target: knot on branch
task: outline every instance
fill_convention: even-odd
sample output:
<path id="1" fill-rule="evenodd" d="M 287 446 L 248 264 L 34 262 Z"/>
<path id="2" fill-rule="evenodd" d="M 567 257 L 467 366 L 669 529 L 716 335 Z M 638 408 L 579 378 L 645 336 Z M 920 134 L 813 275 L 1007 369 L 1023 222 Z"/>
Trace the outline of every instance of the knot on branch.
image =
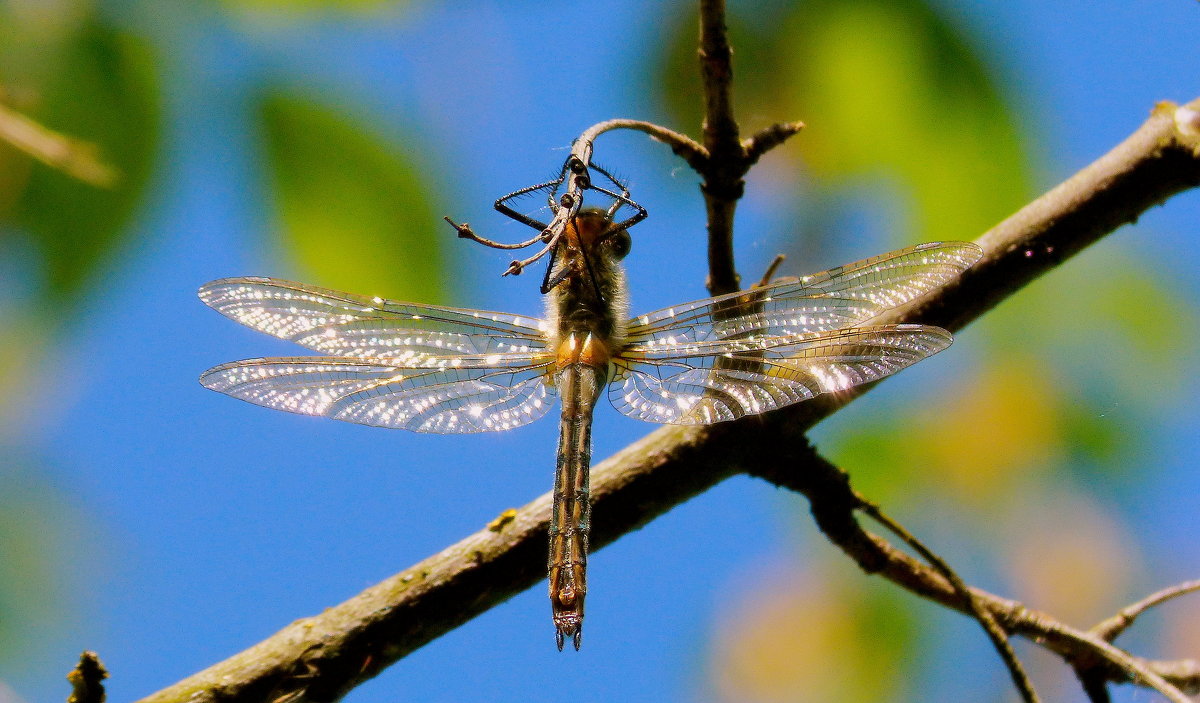
<path id="1" fill-rule="evenodd" d="M 74 689 L 67 699 L 67 703 L 103 703 L 106 699 L 106 693 L 102 681 L 110 675 L 94 651 L 84 651 L 80 656 L 79 662 L 66 677 Z"/>
<path id="2" fill-rule="evenodd" d="M 722 200 L 731 201 L 740 199 L 744 193 L 745 187 L 745 182 L 743 178 L 730 179 L 707 177 L 701 184 L 701 190 L 705 195 Z"/>

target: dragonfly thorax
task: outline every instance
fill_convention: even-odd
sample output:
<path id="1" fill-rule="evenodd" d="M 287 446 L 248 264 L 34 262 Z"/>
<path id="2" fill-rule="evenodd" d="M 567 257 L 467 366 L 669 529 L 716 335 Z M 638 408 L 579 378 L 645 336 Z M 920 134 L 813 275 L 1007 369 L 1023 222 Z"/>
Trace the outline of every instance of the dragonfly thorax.
<path id="1" fill-rule="evenodd" d="M 623 346 L 625 321 L 627 314 L 628 300 L 625 277 L 620 261 L 629 250 L 629 234 L 623 231 L 613 234 L 607 232 L 612 219 L 601 209 L 588 209 L 580 212 L 567 228 L 552 264 L 552 276 L 563 280 L 551 290 L 547 305 L 554 333 L 554 348 L 561 350 L 572 335 L 583 341 L 590 336 L 592 343 L 607 350 L 605 361 Z"/>

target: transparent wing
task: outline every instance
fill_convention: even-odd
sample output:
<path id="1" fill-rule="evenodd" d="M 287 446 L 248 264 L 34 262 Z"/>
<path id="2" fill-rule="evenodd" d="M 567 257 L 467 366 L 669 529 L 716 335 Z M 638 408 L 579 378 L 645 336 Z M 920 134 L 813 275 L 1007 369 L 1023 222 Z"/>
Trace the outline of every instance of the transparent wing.
<path id="1" fill-rule="evenodd" d="M 361 358 L 388 359 L 402 365 L 417 364 L 426 356 L 536 352 L 545 349 L 544 323 L 538 319 L 496 312 L 414 304 L 365 297 L 287 281 L 257 277 L 219 279 L 201 286 L 198 293 L 203 302 L 231 319 L 255 329 L 324 354 Z"/>
<path id="2" fill-rule="evenodd" d="M 920 325 L 890 325 L 788 335 L 772 338 L 702 341 L 649 352 L 624 351 L 615 361 L 618 371 L 609 389 L 610 402 L 621 412 L 636 419 L 669 424 L 709 424 L 764 412 L 811 398 L 821 393 L 836 392 L 883 378 L 948 347 L 952 340 L 950 333 L 940 328 Z"/>
<path id="3" fill-rule="evenodd" d="M 875 257 L 806 277 L 783 279 L 763 287 L 667 308 L 631 319 L 627 328 L 628 343 L 636 351 L 648 351 L 681 343 L 761 336 L 776 336 L 832 330 L 859 324 L 891 308 L 901 305 L 951 281 L 980 258 L 982 251 L 973 243 L 952 242 L 924 244 Z"/>
<path id="4" fill-rule="evenodd" d="M 522 426 L 543 416 L 554 401 L 555 389 L 549 375 L 554 359 L 546 355 L 504 354 L 484 357 L 458 356 L 425 359 L 421 367 L 392 365 L 388 360 L 332 357 L 298 357 L 254 359 L 223 364 L 203 373 L 199 381 L 207 388 L 265 407 L 306 415 L 323 416 L 354 423 L 422 432 L 450 434 L 498 431 Z"/>

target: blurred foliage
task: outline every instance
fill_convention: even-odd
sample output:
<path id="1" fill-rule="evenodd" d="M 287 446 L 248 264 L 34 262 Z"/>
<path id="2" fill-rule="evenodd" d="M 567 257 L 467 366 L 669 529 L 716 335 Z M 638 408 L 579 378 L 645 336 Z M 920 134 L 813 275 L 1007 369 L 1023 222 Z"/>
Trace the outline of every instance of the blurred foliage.
<path id="1" fill-rule="evenodd" d="M 56 169 L 5 142 L 0 142 L 0 269 L 5 284 L 0 291 L 0 324 L 6 332 L 0 340 L 0 419 L 4 419 L 0 476 L 0 657 L 17 660 L 35 655 L 38 646 L 50 646 L 53 632 L 66 615 L 72 556 L 65 549 L 70 511 L 64 506 L 63 491 L 50 483 L 36 459 L 17 459 L 19 451 L 6 443 L 18 439 L 30 417 L 45 351 L 61 325 L 83 311 L 83 294 L 133 236 L 129 224 L 144 198 L 159 146 L 160 85 L 153 53 L 145 41 L 100 22 L 91 3 L 66 0 L 46 7 L 35 3 L 0 4 L 0 98 L 12 126 L 49 144 L 64 135 L 59 145 L 78 150 Z M 113 181 L 103 188 L 68 175 L 93 153 L 112 170 Z"/>
<path id="2" fill-rule="evenodd" d="M 222 5 L 235 12 L 270 13 L 283 17 L 301 17 L 322 14 L 373 14 L 385 11 L 394 11 L 409 5 L 409 0 L 219 0 Z"/>
<path id="3" fill-rule="evenodd" d="M 1081 624 L 1097 620 L 1123 600 L 1136 584 L 1137 545 L 1096 490 L 1120 491 L 1119 483 L 1096 487 L 1096 473 L 1136 475 L 1146 469 L 1136 461 L 1165 398 L 1178 394 L 1185 359 L 1176 350 L 1196 345 L 1196 317 L 1164 281 L 1131 257 L 1104 246 L 1026 288 L 959 337 L 976 341 L 977 358 L 933 388 L 843 412 L 820 427 L 821 448 L 852 475 L 855 487 L 905 522 L 932 545 L 992 555 L 993 564 L 975 563 L 963 574 L 969 582 L 992 573 L 1006 574 L 1005 592 Z M 1033 196 L 1029 135 L 980 41 L 925 0 L 807 0 L 795 3 L 731 4 L 729 26 L 735 53 L 735 100 L 744 135 L 776 121 L 802 119 L 807 128 L 763 163 L 778 179 L 791 177 L 801 213 L 785 220 L 809 223 L 785 247 L 799 253 L 826 246 L 843 208 L 886 211 L 887 237 L 900 242 L 972 239 L 1023 205 Z M 817 560 L 791 584 L 773 583 L 741 596 L 718 635 L 712 672 L 724 700 L 916 700 L 881 678 L 901 664 L 864 653 L 937 647 L 891 625 L 857 584 L 820 584 L 831 569 Z M 663 98 L 674 125 L 701 124 L 694 12 L 679 21 L 659 63 Z M 810 664 L 828 652 L 836 652 L 836 666 Z M 786 159 L 790 172 L 769 163 Z"/>
<path id="4" fill-rule="evenodd" d="M 0 103 L 0 140 L 37 159 L 47 165 L 94 186 L 111 187 L 116 184 L 118 174 L 101 160 L 95 145 L 48 129 Z"/>
<path id="5" fill-rule="evenodd" d="M 1111 407 L 1114 402 L 1132 403 L 1139 413 L 1149 412 L 1164 401 L 1178 400 L 1183 388 L 1173 380 L 1186 374 L 1187 358 L 1178 351 L 1193 344 L 1199 328 L 1195 313 L 1180 292 L 1186 288 L 1163 278 L 1163 274 L 1127 252 L 1107 246 L 1090 249 L 1059 270 L 1021 291 L 1013 300 L 989 314 L 983 333 L 999 354 L 1022 348 L 1042 350 L 1080 390 L 1093 407 Z"/>
<path id="6" fill-rule="evenodd" d="M 1003 540 L 999 540 L 999 571 L 1007 582 L 1003 591 L 1032 608 L 1052 613 L 1064 622 L 1089 626 L 1110 615 L 1117 603 L 1123 603 L 1143 572 L 1142 559 L 1132 537 L 1115 510 L 1068 483 L 1050 480 L 1042 482 L 1035 494 L 1012 506 L 1003 523 L 1007 528 Z"/>
<path id="7" fill-rule="evenodd" d="M 78 293 L 131 234 L 127 226 L 145 191 L 157 151 L 161 107 L 160 88 L 151 51 L 144 41 L 89 20 L 81 23 L 53 45 L 55 53 L 48 57 L 26 55 L 26 47 L 5 46 L 0 55 L 24 57 L 35 65 L 14 61 L 0 65 L 0 83 L 9 94 L 28 104 L 24 112 L 47 127 L 93 144 L 119 175 L 112 188 L 98 188 L 69 177 L 5 145 L 0 147 L 0 181 L 6 185 L 2 215 L 9 227 L 30 238 L 43 261 L 44 303 L 53 306 Z M 8 43 L 24 39 L 14 30 L 3 35 Z"/>
<path id="8" fill-rule="evenodd" d="M 54 631 L 69 615 L 71 576 L 80 566 L 64 546 L 73 542 L 86 549 L 95 530 L 70 525 L 69 490 L 57 487 L 35 458 L 15 459 L 29 425 L 40 417 L 29 402 L 46 380 L 47 351 L 75 315 L 85 313 L 94 288 L 137 234 L 133 225 L 159 162 L 163 101 L 159 58 L 145 38 L 102 22 L 97 5 L 89 0 L 57 0 L 52 3 L 0 3 L 0 107 L 12 128 L 30 130 L 48 147 L 76 149 L 72 157 L 94 155 L 116 175 L 106 188 L 85 183 L 69 175 L 70 168 L 49 166 L 0 138 L 0 326 L 0 445 L 6 458 L 0 462 L 0 659 L 17 664 L 54 642 Z M 254 114 L 265 142 L 266 168 L 282 224 L 279 248 L 318 281 L 351 289 L 433 301 L 442 291 L 440 241 L 452 235 L 435 230 L 437 210 L 428 202 L 427 173 L 412 157 L 332 107 L 315 100 L 266 88 Z M 398 2 L 311 2 L 304 9 L 399 8 Z M 263 8 L 281 3 L 245 2 Z M 73 613 L 84 622 L 93 614 Z"/>
<path id="9" fill-rule="evenodd" d="M 1007 302 L 966 334 L 982 348 L 972 367 L 927 392 L 904 399 L 904 412 L 888 415 L 852 410 L 853 425 L 834 423 L 825 444 L 866 495 L 905 515 L 926 516 L 917 533 L 966 541 L 971 552 L 992 555 L 1010 593 L 1086 624 L 1124 595 L 1141 556 L 1105 499 L 1077 480 L 1080 473 L 1132 474 L 1143 469 L 1135 460 L 1162 397 L 1180 393 L 1170 381 L 1186 373 L 1178 348 L 1195 345 L 1196 319 L 1170 287 L 1132 260 L 1091 252 Z M 747 132 L 780 120 L 803 119 L 810 127 L 762 164 L 767 169 L 781 159 L 808 179 L 794 184 L 811 239 L 790 243 L 799 250 L 831 236 L 824 225 L 847 199 L 872 208 L 858 193 L 882 183 L 900 204 L 888 235 L 902 241 L 970 238 L 1018 208 L 1033 194 L 1027 131 L 980 41 L 925 0 L 778 0 L 731 5 L 737 113 Z M 0 102 L 57 132 L 91 142 L 121 176 L 112 189 L 94 189 L 0 143 L 0 253 L 31 259 L 28 275 L 0 293 L 0 414 L 25 411 L 20 401 L 37 382 L 37 359 L 54 338 L 50 325 L 79 310 L 86 291 L 132 238 L 131 223 L 157 165 L 162 99 L 155 55 L 144 40 L 101 23 L 92 0 L 0 3 Z M 388 138 L 332 99 L 262 85 L 253 114 L 263 140 L 263 169 L 278 217 L 277 248 L 311 281 L 363 293 L 433 302 L 442 297 L 445 230 L 439 231 L 430 167 L 414 158 L 416 137 Z M 768 574 L 723 614 L 711 665 L 717 696 L 736 701 L 916 699 L 910 660 L 928 645 L 908 596 L 832 567 L 827 554 L 805 565 L 805 573 Z M 28 634 L 62 616 L 63 514 L 69 512 L 47 484 L 17 478 L 10 455 L 0 494 L 0 657 L 21 657 Z M 672 124 L 700 125 L 694 7 L 688 4 L 658 65 Z M 337 16 L 376 17 L 409 9 L 406 0 L 219 0 L 211 5 L 238 17 L 290 21 Z M 1196 651 L 1195 617 L 1183 617 L 1169 633 L 1180 652 Z M 972 562 L 968 580 L 989 568 Z M 1179 609 L 1195 614 L 1194 600 Z"/>
<path id="10" fill-rule="evenodd" d="M 836 198 L 862 186 L 864 181 L 881 179 L 894 189 L 907 205 L 890 232 L 899 241 L 964 239 L 984 230 L 1029 200 L 1031 175 L 1016 115 L 968 37 L 921 0 L 806 0 L 758 14 L 733 14 L 729 23 L 735 50 L 735 99 L 741 124 L 747 134 L 770 123 L 800 118 L 808 127 L 780 151 L 803 166 L 817 191 L 804 220 L 820 222 L 828 218 L 820 209 L 836 206 Z M 695 16 L 680 21 L 663 68 L 664 99 L 679 125 L 700 124 L 699 78 L 695 66 Z"/>
<path id="11" fill-rule="evenodd" d="M 825 569 L 818 564 L 804 573 L 792 572 L 764 574 L 741 602 L 723 616 L 712 656 L 710 675 L 717 700 L 742 703 L 827 702 L 847 703 L 903 700 L 913 683 L 905 673 L 906 658 L 920 636 L 920 623 L 905 595 L 878 583 L 869 584 L 851 569 Z"/>
<path id="12" fill-rule="evenodd" d="M 829 443 L 838 462 L 853 473 L 856 487 L 888 506 L 911 495 L 911 481 L 922 485 L 924 492 L 939 494 L 977 510 L 993 508 L 1003 501 L 1021 500 L 1034 474 L 1052 470 L 1064 450 L 1059 416 L 1061 398 L 1050 390 L 1057 384 L 1035 355 L 1013 354 L 976 365 L 963 377 L 939 390 L 935 397 L 916 401 L 913 408 L 902 415 L 877 413 L 857 417 L 852 427 L 841 428 Z"/>
<path id="13" fill-rule="evenodd" d="M 71 542 L 66 538 L 70 530 L 66 525 L 72 515 L 56 491 L 40 480 L 41 467 L 30 465 L 17 458 L 19 452 L 10 447 L 3 447 L 6 458 L 3 467 L 3 489 L 0 493 L 0 661 L 8 662 L 32 655 L 38 648 L 48 646 L 63 612 L 69 586 L 58 562 L 68 560 L 73 556 L 64 551 Z"/>
<path id="14" fill-rule="evenodd" d="M 216 0 L 217 5 L 242 29 L 252 33 L 286 33 L 334 22 L 383 22 L 404 18 L 414 4 L 413 0 Z"/>
<path id="15" fill-rule="evenodd" d="M 274 191 L 274 203 L 280 223 L 281 250 L 309 275 L 305 279 L 339 289 L 406 300 L 434 302 L 441 298 L 443 284 L 441 242 L 450 238 L 437 224 L 440 220 L 431 198 L 431 171 L 415 162 L 411 151 L 404 151 L 372 132 L 367 123 L 350 118 L 338 109 L 310 97 L 276 91 L 266 93 L 258 106 L 263 128 L 268 176 Z"/>

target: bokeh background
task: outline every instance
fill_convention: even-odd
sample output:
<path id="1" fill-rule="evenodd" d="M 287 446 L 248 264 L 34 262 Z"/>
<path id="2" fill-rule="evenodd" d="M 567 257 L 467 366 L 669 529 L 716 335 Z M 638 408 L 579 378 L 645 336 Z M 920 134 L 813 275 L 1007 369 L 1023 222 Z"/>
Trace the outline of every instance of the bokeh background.
<path id="1" fill-rule="evenodd" d="M 202 390 L 197 374 L 225 360 L 296 352 L 210 312 L 193 295 L 201 282 L 228 275 L 275 275 L 371 295 L 538 314 L 535 277 L 500 279 L 508 258 L 457 239 L 439 216 L 468 220 L 486 235 L 514 240 L 528 231 L 490 211 L 494 198 L 552 174 L 575 135 L 602 118 L 640 116 L 697 135 L 700 97 L 694 62 L 695 9 L 687 2 L 528 2 L 7 0 L 0 2 L 0 104 L 95 145 L 121 176 L 111 188 L 88 186 L 0 143 L 0 702 L 60 700 L 68 691 L 63 677 L 83 648 L 96 649 L 111 670 L 110 701 L 134 700 L 207 666 L 420 560 L 549 489 L 556 430 L 552 419 L 497 436 L 418 436 L 272 412 Z M 852 474 L 856 485 L 948 558 L 968 580 L 1086 627 L 1153 589 L 1197 575 L 1200 555 L 1200 482 L 1196 392 L 1199 195 L 1190 192 L 1116 233 L 963 332 L 952 350 L 889 381 L 814 432 L 819 446 Z M 979 0 L 810 0 L 731 3 L 738 115 L 746 131 L 797 118 L 810 127 L 754 169 L 737 221 L 737 261 L 746 280 L 756 279 L 777 251 L 789 253 L 785 273 L 813 272 L 918 241 L 971 238 L 1124 139 L 1160 100 L 1200 96 L 1200 5 L 1191 0 Z M 1011 701 L 1007 676 L 976 624 L 864 576 L 815 533 L 802 500 L 750 479 L 731 480 L 593 556 L 585 647 L 581 653 L 557 653 L 541 585 L 420 650 L 349 696 L 348 700 L 917 701 Z M 696 176 L 659 144 L 618 132 L 599 141 L 596 160 L 627 178 L 652 217 L 637 227 L 629 266 L 635 312 L 704 296 L 704 223 Z M 1166 605 L 1120 640 L 1145 657 L 1200 657 L 1200 598 Z M 1024 642 L 1017 644 L 1046 700 L 1082 700 L 1064 665 Z M 601 408 L 595 433 L 598 458 L 654 429 Z M 1149 700 L 1150 694 L 1122 688 L 1117 700 Z"/>

